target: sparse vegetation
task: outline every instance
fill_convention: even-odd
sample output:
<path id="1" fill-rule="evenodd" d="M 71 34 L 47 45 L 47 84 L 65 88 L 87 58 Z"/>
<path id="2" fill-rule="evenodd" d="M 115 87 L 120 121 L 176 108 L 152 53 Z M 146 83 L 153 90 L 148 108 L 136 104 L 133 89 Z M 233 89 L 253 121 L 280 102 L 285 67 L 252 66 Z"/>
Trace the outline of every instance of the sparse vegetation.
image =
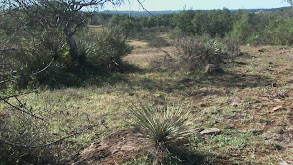
<path id="1" fill-rule="evenodd" d="M 292 25 L 292 9 L 258 12 L 242 10 L 232 12 L 227 9 L 206 11 L 188 11 L 151 17 L 136 17 L 76 11 L 69 10 L 65 15 L 60 16 L 65 6 L 72 4 L 59 1 L 48 1 L 49 6 L 34 3 L 38 1 L 11 1 L 16 2 L 32 2 L 33 5 L 23 6 L 18 10 L 13 10 L 13 6 L 1 8 L 0 48 L 0 164 L 68 164 L 68 162 L 91 162 L 102 164 L 261 164 L 276 164 L 280 162 L 293 163 L 292 136 L 292 104 L 293 100 L 292 79 Z M 224 74 L 202 74 L 206 65 L 225 70 Z M 88 160 L 86 155 L 92 155 L 93 160 Z M 217 129 L 216 133 L 203 133 Z M 50 14 L 39 15 L 43 11 Z M 149 98 L 153 98 L 153 102 L 149 102 Z M 76 154 L 84 149 L 84 153 Z M 28 6 L 32 9 L 26 12 Z M 51 12 L 46 11 L 56 9 Z"/>

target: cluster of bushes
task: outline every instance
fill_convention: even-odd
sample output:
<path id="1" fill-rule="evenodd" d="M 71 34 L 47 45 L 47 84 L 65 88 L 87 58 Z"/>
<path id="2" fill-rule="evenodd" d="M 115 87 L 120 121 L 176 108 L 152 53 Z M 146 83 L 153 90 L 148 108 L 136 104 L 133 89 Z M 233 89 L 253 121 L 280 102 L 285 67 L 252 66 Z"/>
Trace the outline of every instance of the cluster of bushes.
<path id="1" fill-rule="evenodd" d="M 183 11 L 180 13 L 174 15 L 173 22 L 175 26 L 174 30 L 172 32 L 174 36 L 194 35 L 199 35 L 208 34 L 213 37 L 228 37 L 239 42 L 243 44 L 250 44 L 257 45 L 264 44 L 291 45 L 292 43 L 293 28 L 291 27 L 293 20 L 292 15 L 293 9 L 288 9 L 273 11 L 266 11 L 252 12 L 245 10 L 240 10 L 236 12 L 232 12 L 227 9 L 222 10 L 198 11 Z"/>
<path id="2" fill-rule="evenodd" d="M 224 37 L 229 31 L 231 31 L 234 20 L 233 15 L 228 9 L 223 9 L 225 10 L 218 10 L 200 11 L 186 10 L 174 15 L 173 20 L 172 18 L 172 23 L 175 27 L 172 33 L 173 33 L 174 36 L 199 35 L 208 34 L 213 37 L 218 36 Z"/>
<path id="3" fill-rule="evenodd" d="M 116 26 L 120 28 L 126 33 L 128 37 L 137 38 L 139 38 L 144 33 L 148 33 L 148 31 L 153 31 L 153 29 L 157 30 L 158 31 L 165 31 L 165 33 L 168 29 L 173 28 L 173 26 L 171 22 L 172 19 L 174 14 L 165 14 L 148 17 L 135 17 L 128 15 L 108 14 L 102 13 L 98 13 L 94 15 L 95 16 L 91 19 L 91 23 L 94 25 L 112 26 Z"/>
<path id="4" fill-rule="evenodd" d="M 177 40 L 175 44 L 177 48 L 178 54 L 180 58 L 182 68 L 183 67 L 187 67 L 187 70 L 192 71 L 194 71 L 203 67 L 207 65 L 208 64 L 220 65 L 225 62 L 223 61 L 226 59 L 230 59 L 236 56 L 240 53 L 237 43 L 234 44 L 236 48 L 232 49 L 229 49 L 231 43 L 230 41 L 228 45 L 219 39 L 207 37 L 208 36 L 203 36 L 201 37 L 185 37 Z"/>
<path id="5" fill-rule="evenodd" d="M 171 71 L 184 70 L 188 71 L 193 72 L 200 70 L 208 64 L 213 64 L 219 66 L 223 64 L 228 60 L 234 59 L 237 56 L 241 55 L 239 43 L 234 41 L 230 39 L 212 38 L 206 35 L 202 36 L 188 36 L 177 39 L 174 44 L 177 49 L 177 56 L 174 57 L 169 54 L 163 57 L 153 60 L 151 64 L 155 68 L 161 70 L 167 70 Z"/>
<path id="6" fill-rule="evenodd" d="M 130 53 L 132 49 L 132 47 L 126 43 L 126 37 L 120 28 L 116 27 L 110 27 L 102 30 L 98 32 L 88 32 L 82 36 L 78 36 L 78 43 L 77 43 L 80 48 L 80 54 L 84 58 L 86 63 L 91 66 L 100 70 L 107 71 L 117 71 L 122 70 L 122 57 Z"/>
<path id="7" fill-rule="evenodd" d="M 172 37 L 192 36 L 205 35 L 207 34 L 212 37 L 220 37 L 222 38 L 227 37 L 243 44 L 262 45 L 260 44 L 285 45 L 292 44 L 293 27 L 291 26 L 293 21 L 292 14 L 293 10 L 289 8 L 287 9 L 277 10 L 251 11 L 245 10 L 231 11 L 225 8 L 222 10 L 206 10 L 208 11 L 200 10 L 195 11 L 193 10 L 188 10 L 175 14 L 168 14 L 145 17 L 134 17 L 127 15 L 114 15 L 102 13 L 96 14 L 92 21 L 93 23 L 120 27 L 129 37 L 135 38 L 146 39 L 148 31 L 155 29 L 159 31 L 170 32 Z"/>
<path id="8" fill-rule="evenodd" d="M 231 32 L 231 37 L 238 41 L 242 43 L 249 43 L 255 45 L 267 44 L 278 45 L 292 45 L 292 40 L 293 30 L 292 26 L 293 18 L 291 17 L 292 9 L 286 9 L 288 10 L 278 11 L 265 12 L 255 13 L 250 13 L 246 11 L 242 11 L 238 13 L 237 17 L 237 21 L 233 24 L 233 29 Z"/>

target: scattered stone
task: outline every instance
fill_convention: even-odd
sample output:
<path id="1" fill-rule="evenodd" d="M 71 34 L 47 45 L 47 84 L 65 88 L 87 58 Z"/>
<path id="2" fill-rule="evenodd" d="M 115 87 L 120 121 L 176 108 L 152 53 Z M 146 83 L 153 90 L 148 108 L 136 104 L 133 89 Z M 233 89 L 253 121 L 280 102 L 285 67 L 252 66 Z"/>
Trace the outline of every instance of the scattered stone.
<path id="1" fill-rule="evenodd" d="M 273 138 L 274 136 L 274 134 L 270 132 L 267 132 L 262 135 L 262 136 L 265 140 L 269 140 Z"/>
<path id="2" fill-rule="evenodd" d="M 205 69 L 205 72 L 209 74 L 219 73 L 223 73 L 225 71 L 217 65 L 212 64 L 208 64 Z"/>
<path id="3" fill-rule="evenodd" d="M 238 107 L 236 106 L 240 105 L 241 101 L 238 97 L 234 98 L 231 98 L 227 99 L 227 103 L 231 104 L 233 106 Z"/>
<path id="4" fill-rule="evenodd" d="M 126 145 L 122 146 L 120 150 L 123 151 L 131 151 L 135 149 L 135 147 L 130 145 Z"/>
<path id="5" fill-rule="evenodd" d="M 280 111 L 286 109 L 284 107 L 280 105 L 281 106 L 277 106 L 273 108 L 273 112 Z"/>
<path id="6" fill-rule="evenodd" d="M 278 163 L 278 165 L 290 165 L 282 159 L 280 159 Z"/>
<path id="7" fill-rule="evenodd" d="M 237 106 L 239 105 L 239 102 L 235 101 L 231 103 L 231 105 L 236 107 Z"/>
<path id="8" fill-rule="evenodd" d="M 226 128 L 229 128 L 230 129 L 235 127 L 235 125 L 234 125 L 232 120 L 230 119 L 229 118 L 226 122 Z"/>
<path id="9" fill-rule="evenodd" d="M 230 99 L 232 98 L 227 99 L 227 103 L 231 104 L 231 105 L 236 107 L 236 106 L 240 105 L 241 100 L 240 99 L 236 97 L 237 98 Z"/>
<path id="10" fill-rule="evenodd" d="M 199 133 L 202 135 L 217 135 L 221 133 L 221 130 L 217 128 L 211 128 L 204 130 Z"/>

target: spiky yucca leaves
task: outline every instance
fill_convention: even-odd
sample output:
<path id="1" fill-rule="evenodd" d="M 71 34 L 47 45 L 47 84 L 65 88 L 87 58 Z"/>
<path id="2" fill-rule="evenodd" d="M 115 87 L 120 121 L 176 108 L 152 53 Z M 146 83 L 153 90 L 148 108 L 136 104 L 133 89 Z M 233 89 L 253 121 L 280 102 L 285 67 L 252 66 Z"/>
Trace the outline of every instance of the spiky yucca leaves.
<path id="1" fill-rule="evenodd" d="M 175 140 L 180 139 L 184 137 L 190 133 L 190 126 L 192 123 L 193 116 L 190 109 L 186 110 L 180 105 L 165 105 L 163 109 L 156 106 L 152 106 L 145 104 L 141 104 L 138 106 L 133 106 L 131 109 L 130 114 L 133 120 L 135 127 L 137 127 L 139 131 L 149 139 L 157 146 L 167 146 L 171 142 Z"/>

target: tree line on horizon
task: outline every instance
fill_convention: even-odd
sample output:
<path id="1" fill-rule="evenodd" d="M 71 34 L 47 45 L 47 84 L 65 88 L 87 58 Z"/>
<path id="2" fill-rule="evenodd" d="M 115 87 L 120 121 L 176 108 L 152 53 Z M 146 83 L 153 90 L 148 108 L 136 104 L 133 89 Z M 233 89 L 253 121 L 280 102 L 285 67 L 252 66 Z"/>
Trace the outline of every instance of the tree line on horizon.
<path id="1" fill-rule="evenodd" d="M 293 12 L 292 8 L 282 8 L 278 10 L 255 10 L 258 12 L 242 9 L 235 12 L 225 8 L 222 10 L 187 10 L 176 13 L 157 15 L 146 17 L 137 17 L 126 14 L 122 14 L 96 13 L 91 19 L 90 24 L 94 25 L 113 26 L 117 26 L 124 30 L 129 37 L 142 36 L 149 31 L 153 32 L 158 31 L 163 32 L 167 32 L 172 36 L 170 37 L 186 36 L 190 35 L 195 36 L 208 35 L 212 37 L 228 37 L 243 44 L 262 45 L 266 44 L 277 45 L 291 45 L 293 42 L 293 30 L 292 26 L 293 20 L 292 16 Z"/>

